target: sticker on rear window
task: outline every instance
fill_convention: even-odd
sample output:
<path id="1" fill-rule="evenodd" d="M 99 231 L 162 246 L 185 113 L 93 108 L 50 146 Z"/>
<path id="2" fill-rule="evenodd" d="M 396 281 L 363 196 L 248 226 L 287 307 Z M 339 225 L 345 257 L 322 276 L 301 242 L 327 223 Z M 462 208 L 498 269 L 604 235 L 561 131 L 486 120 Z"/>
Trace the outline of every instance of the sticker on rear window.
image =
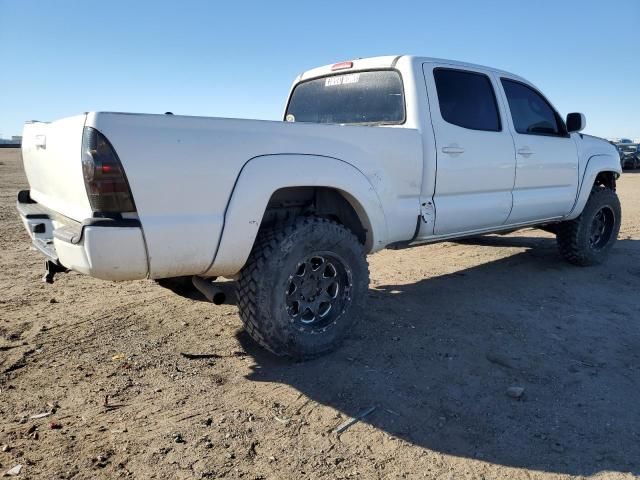
<path id="1" fill-rule="evenodd" d="M 353 73 L 355 74 L 350 74 L 338 76 L 327 77 L 325 81 L 325 87 L 350 84 L 356 83 L 359 81 L 360 75 L 359 73 Z"/>

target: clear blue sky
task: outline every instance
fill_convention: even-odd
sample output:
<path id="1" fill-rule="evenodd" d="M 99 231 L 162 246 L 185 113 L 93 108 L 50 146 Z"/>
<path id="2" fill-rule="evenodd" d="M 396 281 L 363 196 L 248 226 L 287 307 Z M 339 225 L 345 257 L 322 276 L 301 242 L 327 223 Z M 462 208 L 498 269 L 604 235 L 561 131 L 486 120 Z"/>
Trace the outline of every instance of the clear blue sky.
<path id="1" fill-rule="evenodd" d="M 315 66 L 358 57 L 404 53 L 456 59 L 498 67 L 526 77 L 542 89 L 563 115 L 571 111 L 582 111 L 587 115 L 588 133 L 608 137 L 640 137 L 640 0 L 526 1 L 457 0 L 435 1 L 262 1 L 98 1 L 0 0 L 0 136 L 20 134 L 25 119 L 50 120 L 85 111 L 100 110 L 188 114 L 195 115 L 279 119 L 290 83 L 299 72 Z"/>

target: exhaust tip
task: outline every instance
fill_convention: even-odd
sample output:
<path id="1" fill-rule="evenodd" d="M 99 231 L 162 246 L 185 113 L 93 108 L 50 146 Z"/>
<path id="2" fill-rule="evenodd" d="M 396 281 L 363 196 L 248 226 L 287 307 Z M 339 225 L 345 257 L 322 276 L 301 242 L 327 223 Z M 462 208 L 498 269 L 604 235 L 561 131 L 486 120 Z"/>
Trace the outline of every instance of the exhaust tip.
<path id="1" fill-rule="evenodd" d="M 210 278 L 208 279 L 197 276 L 192 277 L 192 282 L 196 289 L 200 291 L 208 300 L 216 305 L 220 305 L 225 303 L 227 297 L 225 292 L 218 286 L 212 283 Z"/>
<path id="2" fill-rule="evenodd" d="M 226 296 L 224 292 L 218 291 L 220 292 L 216 292 L 213 296 L 212 301 L 215 305 L 220 305 L 226 302 Z"/>

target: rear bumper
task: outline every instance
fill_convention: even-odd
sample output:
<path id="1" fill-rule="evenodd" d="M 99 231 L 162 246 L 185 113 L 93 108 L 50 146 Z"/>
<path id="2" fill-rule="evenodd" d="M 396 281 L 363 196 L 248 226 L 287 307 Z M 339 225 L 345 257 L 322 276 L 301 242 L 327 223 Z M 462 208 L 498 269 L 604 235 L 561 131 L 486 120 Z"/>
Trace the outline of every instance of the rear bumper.
<path id="1" fill-rule="evenodd" d="M 17 208 L 23 223 L 32 240 L 33 246 L 48 259 L 61 266 L 94 277 L 107 280 L 131 280 L 148 278 L 148 265 L 145 244 L 139 219 L 125 219 L 119 220 L 100 218 L 90 218 L 81 223 L 60 216 L 31 200 L 28 191 L 21 191 L 18 196 Z"/>

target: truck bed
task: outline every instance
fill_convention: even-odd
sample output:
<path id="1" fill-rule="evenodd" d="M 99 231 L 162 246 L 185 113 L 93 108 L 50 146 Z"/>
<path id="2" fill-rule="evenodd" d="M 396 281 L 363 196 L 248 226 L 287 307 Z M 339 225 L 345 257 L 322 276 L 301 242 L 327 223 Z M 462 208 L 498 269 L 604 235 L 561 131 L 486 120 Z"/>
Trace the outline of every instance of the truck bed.
<path id="1" fill-rule="evenodd" d="M 392 229 L 399 235 L 411 236 L 419 208 L 420 178 L 422 171 L 422 142 L 418 130 L 403 128 L 306 124 L 269 121 L 162 115 L 93 112 L 50 123 L 32 123 L 24 126 L 23 157 L 33 199 L 44 207 L 79 223 L 92 216 L 82 176 L 81 155 L 82 129 L 89 125 L 106 136 L 115 149 L 127 176 L 143 232 L 151 279 L 204 273 L 212 264 L 225 223 L 225 212 L 240 173 L 249 160 L 262 156 L 287 154 L 314 155 L 347 161 L 365 175 L 386 209 L 387 221 L 406 224 L 402 229 Z M 409 220 L 405 208 L 398 207 L 402 202 L 410 202 L 416 207 Z"/>

